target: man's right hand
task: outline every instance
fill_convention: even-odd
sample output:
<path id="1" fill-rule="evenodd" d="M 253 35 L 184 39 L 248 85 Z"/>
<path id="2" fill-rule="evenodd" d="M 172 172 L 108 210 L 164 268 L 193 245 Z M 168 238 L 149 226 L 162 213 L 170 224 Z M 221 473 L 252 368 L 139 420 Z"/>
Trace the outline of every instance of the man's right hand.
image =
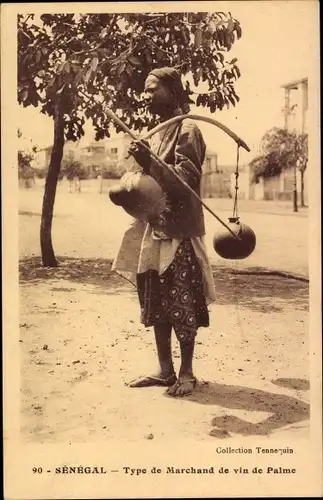
<path id="1" fill-rule="evenodd" d="M 141 141 L 137 140 L 139 141 L 132 141 L 128 149 L 128 155 L 130 155 L 134 157 L 137 162 L 143 169 L 144 173 L 149 173 L 149 171 L 151 164 L 151 156 L 149 152 L 143 145 L 142 143 L 143 143 L 148 147 L 149 147 L 149 143 L 145 140 Z"/>

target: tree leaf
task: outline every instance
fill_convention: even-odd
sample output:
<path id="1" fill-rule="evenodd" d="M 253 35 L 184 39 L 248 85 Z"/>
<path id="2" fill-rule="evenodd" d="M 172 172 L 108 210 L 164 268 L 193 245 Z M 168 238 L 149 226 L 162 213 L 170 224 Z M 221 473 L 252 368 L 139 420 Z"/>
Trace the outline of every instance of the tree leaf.
<path id="1" fill-rule="evenodd" d="M 129 77 L 131 78 L 134 71 L 134 69 L 132 65 L 131 64 L 127 64 L 126 66 L 126 70 L 125 70 Z"/>
<path id="2" fill-rule="evenodd" d="M 232 94 L 238 103 L 240 101 L 240 97 L 238 96 L 234 90 L 233 88 L 232 93 Z"/>
<path id="3" fill-rule="evenodd" d="M 136 56 L 133 55 L 128 57 L 128 61 L 135 66 L 139 67 L 142 66 L 142 62 L 140 58 L 137 56 Z"/>
<path id="4" fill-rule="evenodd" d="M 235 26 L 234 23 L 233 19 L 230 16 L 227 23 L 227 27 L 228 33 L 231 33 L 234 29 Z"/>
<path id="5" fill-rule="evenodd" d="M 39 97 L 36 91 L 32 91 L 30 94 L 30 101 L 33 106 L 36 107 L 38 106 L 38 103 Z"/>
<path id="6" fill-rule="evenodd" d="M 52 91 L 53 93 L 56 86 L 57 80 L 56 75 L 54 75 L 49 82 L 46 88 L 46 91 L 49 95 Z"/>
<path id="7" fill-rule="evenodd" d="M 37 50 L 36 53 L 35 58 L 36 64 L 39 64 L 40 60 L 41 60 L 42 54 L 41 50 Z"/>
<path id="8" fill-rule="evenodd" d="M 66 82 L 65 82 L 62 87 L 58 90 L 57 90 L 56 94 L 59 95 L 61 95 L 63 91 L 66 86 Z"/>
<path id="9" fill-rule="evenodd" d="M 97 89 L 96 88 L 91 81 L 90 81 L 87 86 L 87 91 L 91 94 L 95 94 L 97 93 Z"/>
<path id="10" fill-rule="evenodd" d="M 200 48 L 200 47 L 202 43 L 202 30 L 199 28 L 198 28 L 195 33 L 194 40 L 194 48 L 196 49 Z"/>
<path id="11" fill-rule="evenodd" d="M 150 49 L 148 49 L 148 48 L 144 50 L 144 53 L 146 61 L 149 66 L 151 66 L 151 65 L 153 61 L 153 59 Z"/>
<path id="12" fill-rule="evenodd" d="M 194 85 L 197 87 L 199 83 L 199 79 L 196 75 L 195 73 L 193 76 Z"/>
<path id="13" fill-rule="evenodd" d="M 164 57 L 165 56 L 163 51 L 158 49 L 157 49 L 156 53 L 156 57 L 157 61 L 161 61 Z"/>
<path id="14" fill-rule="evenodd" d="M 102 39 L 104 39 L 106 36 L 108 32 L 108 28 L 106 27 L 105 27 L 101 30 L 100 37 Z"/>
<path id="15" fill-rule="evenodd" d="M 183 45 L 188 45 L 190 41 L 190 35 L 189 31 L 185 26 L 181 26 L 180 33 L 181 31 L 181 36 Z"/>
<path id="16" fill-rule="evenodd" d="M 195 73 L 197 80 L 198 82 L 201 79 L 202 75 L 202 68 L 201 67 L 197 68 L 197 69 Z"/>
<path id="17" fill-rule="evenodd" d="M 236 104 L 235 100 L 234 99 L 230 93 L 227 97 L 233 106 L 237 105 Z"/>
<path id="18" fill-rule="evenodd" d="M 94 57 L 91 62 L 91 68 L 92 72 L 95 72 L 97 69 L 98 64 L 99 60 L 98 57 Z"/>
<path id="19" fill-rule="evenodd" d="M 207 32 L 204 32 L 203 34 L 203 38 L 202 45 L 204 49 L 208 49 L 210 50 L 212 46 L 213 42 L 211 37 L 209 36 L 208 36 Z"/>
<path id="20" fill-rule="evenodd" d="M 237 21 L 235 24 L 235 28 L 237 36 L 237 39 L 240 39 L 242 35 L 242 30 L 240 25 Z"/>
<path id="21" fill-rule="evenodd" d="M 231 40 L 230 33 L 228 31 L 224 31 L 224 41 L 225 41 L 224 45 L 226 46 L 228 50 L 230 50 L 232 45 Z"/>
<path id="22" fill-rule="evenodd" d="M 207 30 L 210 34 L 213 34 L 214 33 L 216 29 L 216 25 L 214 21 L 212 20 L 208 23 Z"/>
<path id="23" fill-rule="evenodd" d="M 80 83 L 84 81 L 84 73 L 82 69 L 80 69 L 78 73 L 76 75 L 74 81 L 74 86 L 77 87 Z"/>
<path id="24" fill-rule="evenodd" d="M 109 56 L 110 52 L 107 48 L 102 48 L 98 49 L 98 55 L 99 55 L 101 59 L 105 59 L 104 58 Z"/>
<path id="25" fill-rule="evenodd" d="M 70 65 L 68 61 L 66 61 L 64 65 L 63 72 L 66 72 L 64 73 L 69 74 L 70 70 Z"/>
<path id="26" fill-rule="evenodd" d="M 224 33 L 225 32 L 221 29 L 217 29 L 216 34 L 216 38 L 219 46 L 225 46 Z"/>
<path id="27" fill-rule="evenodd" d="M 23 90 L 23 91 L 21 95 L 21 99 L 23 103 L 24 102 L 27 100 L 29 93 L 29 91 L 30 90 L 27 89 Z"/>
<path id="28" fill-rule="evenodd" d="M 92 68 L 90 67 L 86 72 L 84 76 L 84 82 L 87 83 L 88 83 L 92 74 Z"/>
<path id="29" fill-rule="evenodd" d="M 116 72 L 118 77 L 120 77 L 123 72 L 125 71 L 126 67 L 126 63 L 121 63 L 121 64 L 117 66 Z"/>
<path id="30" fill-rule="evenodd" d="M 60 73 L 64 70 L 65 62 L 65 61 L 61 63 L 58 68 L 58 73 Z"/>

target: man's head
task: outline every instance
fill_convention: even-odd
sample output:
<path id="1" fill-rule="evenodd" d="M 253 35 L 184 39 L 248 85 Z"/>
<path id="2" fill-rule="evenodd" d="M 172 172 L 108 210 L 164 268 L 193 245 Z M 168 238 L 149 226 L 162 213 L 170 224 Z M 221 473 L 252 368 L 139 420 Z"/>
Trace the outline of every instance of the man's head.
<path id="1" fill-rule="evenodd" d="M 153 70 L 149 74 L 145 83 L 145 91 L 148 107 L 153 114 L 157 114 L 161 116 L 166 116 L 179 107 L 186 114 L 189 110 L 188 104 L 182 84 L 180 74 L 175 69 L 166 67 Z"/>

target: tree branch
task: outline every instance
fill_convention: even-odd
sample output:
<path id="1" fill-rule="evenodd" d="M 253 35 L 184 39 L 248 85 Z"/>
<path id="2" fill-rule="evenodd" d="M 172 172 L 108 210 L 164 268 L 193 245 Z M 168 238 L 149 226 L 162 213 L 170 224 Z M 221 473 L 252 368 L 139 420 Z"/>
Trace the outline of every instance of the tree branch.
<path id="1" fill-rule="evenodd" d="M 104 38 L 97 46 L 91 49 L 88 49 L 76 52 L 73 52 L 73 55 L 79 55 L 86 54 L 97 51 L 98 49 L 102 47 L 102 45 L 106 42 L 106 38 Z"/>
<path id="2" fill-rule="evenodd" d="M 141 36 L 142 36 L 152 44 L 155 48 L 164 53 L 169 57 L 172 55 L 167 51 L 163 49 L 159 46 L 147 35 L 145 33 L 139 32 L 138 35 Z"/>
<path id="3" fill-rule="evenodd" d="M 109 28 L 111 31 L 116 24 L 118 19 L 118 15 L 116 13 L 115 15 L 114 13 L 113 18 L 109 27 Z"/>
<path id="4" fill-rule="evenodd" d="M 28 24 L 27 23 L 27 22 L 32 15 L 33 14 L 28 14 L 26 20 L 25 18 L 24 23 Z"/>
<path id="5" fill-rule="evenodd" d="M 168 14 L 164 14 L 164 15 L 157 16 L 153 18 L 148 20 L 141 23 L 141 25 L 145 25 L 151 23 L 152 23 L 157 20 L 162 18 L 166 18 Z"/>

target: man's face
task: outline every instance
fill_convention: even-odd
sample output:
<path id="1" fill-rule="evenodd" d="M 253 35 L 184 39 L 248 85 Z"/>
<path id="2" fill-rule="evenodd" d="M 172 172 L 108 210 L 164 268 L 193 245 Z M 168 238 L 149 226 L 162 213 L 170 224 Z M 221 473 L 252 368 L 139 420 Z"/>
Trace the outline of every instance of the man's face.
<path id="1" fill-rule="evenodd" d="M 161 83 L 159 79 L 153 75 L 149 75 L 146 79 L 144 93 L 145 91 L 145 97 L 149 111 L 154 114 L 158 114 L 159 115 L 170 109 L 174 105 L 173 100 L 171 95 L 165 86 Z"/>

